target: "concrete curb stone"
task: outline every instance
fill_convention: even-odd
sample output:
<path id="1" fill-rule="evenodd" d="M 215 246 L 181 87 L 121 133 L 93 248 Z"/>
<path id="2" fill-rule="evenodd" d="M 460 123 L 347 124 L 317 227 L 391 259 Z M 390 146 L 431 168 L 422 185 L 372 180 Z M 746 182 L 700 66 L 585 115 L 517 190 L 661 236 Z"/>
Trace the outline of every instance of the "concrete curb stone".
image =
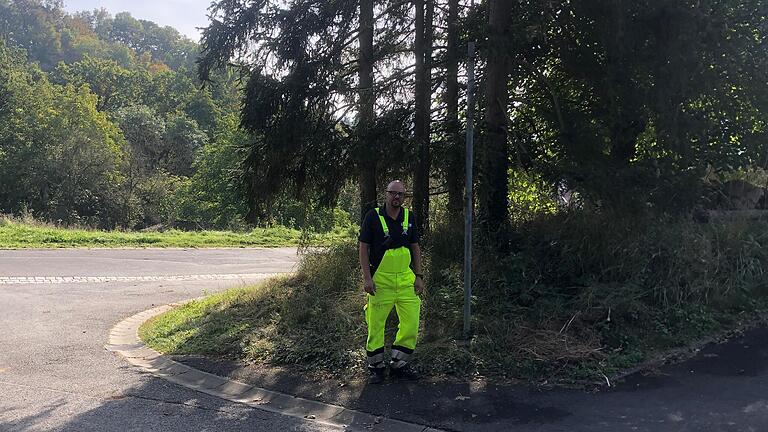
<path id="1" fill-rule="evenodd" d="M 413 432 L 442 432 L 441 430 L 418 424 L 378 416 L 345 408 L 341 406 L 323 403 L 261 388 L 201 371 L 176 361 L 146 346 L 138 337 L 138 329 L 147 320 L 171 309 L 181 303 L 174 303 L 153 308 L 136 314 L 123 320 L 114 326 L 110 332 L 105 349 L 114 352 L 124 358 L 130 364 L 150 374 L 182 386 L 233 402 L 244 404 L 257 409 L 303 419 L 351 431 Z"/>

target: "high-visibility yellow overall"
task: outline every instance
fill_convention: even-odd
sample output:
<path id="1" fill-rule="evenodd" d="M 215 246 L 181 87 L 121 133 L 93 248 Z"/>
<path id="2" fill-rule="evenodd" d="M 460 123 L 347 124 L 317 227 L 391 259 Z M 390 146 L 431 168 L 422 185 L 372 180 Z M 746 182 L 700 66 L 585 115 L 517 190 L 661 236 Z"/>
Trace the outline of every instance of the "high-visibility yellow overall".
<path id="1" fill-rule="evenodd" d="M 411 259 L 410 248 L 404 246 L 386 250 L 382 260 L 372 277 L 376 288 L 375 295 L 369 294 L 367 303 L 364 310 L 368 329 L 368 334 L 366 348 L 368 356 L 368 367 L 373 369 L 384 368 L 384 332 L 387 319 L 394 305 L 399 321 L 397 334 L 391 350 L 391 367 L 398 368 L 405 365 L 416 346 L 418 331 L 421 300 L 416 294 L 414 289 L 415 275 L 410 267 Z M 389 230 L 380 209 L 376 209 L 386 238 L 389 238 Z M 404 214 L 402 226 L 406 236 L 409 224 L 408 209 L 403 208 Z"/>

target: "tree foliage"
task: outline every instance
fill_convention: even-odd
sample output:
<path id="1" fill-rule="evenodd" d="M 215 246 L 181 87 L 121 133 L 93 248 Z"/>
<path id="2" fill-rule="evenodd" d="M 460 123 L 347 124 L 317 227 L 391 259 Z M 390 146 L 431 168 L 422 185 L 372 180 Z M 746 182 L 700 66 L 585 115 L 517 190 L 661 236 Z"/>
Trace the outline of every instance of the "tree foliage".
<path id="1" fill-rule="evenodd" d="M 425 208 L 425 175 L 432 193 L 443 181 L 451 195 L 452 215 L 457 216 L 461 193 L 460 134 L 464 80 L 458 58 L 459 46 L 470 39 L 479 42 L 479 110 L 482 114 L 477 164 L 480 219 L 498 231 L 510 217 L 509 169 L 529 171 L 531 176 L 551 182 L 551 190 L 573 189 L 591 206 L 629 211 L 685 211 L 699 199 L 704 169 L 729 170 L 766 162 L 764 122 L 766 105 L 765 4 L 761 1 L 676 1 L 510 2 L 487 0 L 474 5 L 453 1 L 382 2 L 373 13 L 373 52 L 367 55 L 368 2 L 339 1 L 322 3 L 225 0 L 213 3 L 213 20 L 205 33 L 200 68 L 202 76 L 229 62 L 241 65 L 250 80 L 241 121 L 261 138 L 260 157 L 245 159 L 245 171 L 267 165 L 300 166 L 302 171 L 288 169 L 286 176 L 302 185 L 314 162 L 325 173 L 327 160 L 305 160 L 302 145 L 313 148 L 312 139 L 284 126 L 288 124 L 309 125 L 322 118 L 325 130 L 356 126 L 352 112 L 365 127 L 341 139 L 352 155 L 346 178 L 359 178 L 363 202 L 370 196 L 370 175 L 381 183 L 387 169 L 396 165 L 418 188 L 417 207 Z M 404 134 L 375 149 L 377 125 L 396 114 L 407 123 Z M 398 146 L 391 141 L 406 141 L 404 159 L 389 159 L 385 153 Z M 369 116 L 365 102 L 367 88 L 373 89 L 374 108 Z M 348 118 L 333 114 L 352 106 Z M 505 237 L 491 233 L 490 240 L 502 242 Z M 430 150 L 440 162 L 429 163 Z M 423 85 L 425 69 L 429 85 Z"/>
<path id="2" fill-rule="evenodd" d="M 118 167 L 122 152 L 122 134 L 96 106 L 97 99 L 87 87 L 61 86 L 50 83 L 42 72 L 34 67 L 28 67 L 21 62 L 22 56 L 15 54 L 0 43 L 0 56 L 9 63 L 3 62 L 4 96 L 0 119 L 0 207 L 4 212 L 18 212 L 25 208 L 47 219 L 71 223 L 85 221 L 111 226 L 118 223 L 117 202 L 114 191 L 120 181 Z"/>
<path id="3" fill-rule="evenodd" d="M 236 109 L 238 89 L 234 77 L 224 71 L 215 73 L 210 88 L 202 89 L 190 69 L 198 47 L 173 29 L 160 27 L 150 21 L 138 20 L 126 13 L 111 17 L 104 9 L 67 15 L 57 1 L 15 0 L 0 2 L 0 40 L 3 44 L 1 114 L 5 120 L 2 151 L 4 187 L 0 211 L 16 213 L 26 209 L 45 219 L 69 223 L 77 223 L 138 228 L 159 223 L 174 223 L 179 217 L 180 202 L 194 203 L 183 196 L 188 180 L 200 165 L 194 161 L 212 141 L 223 118 Z M 204 225 L 227 224 L 222 217 Z M 244 217 L 227 212 L 233 220 Z M 226 127 L 238 128 L 225 121 Z"/>
<path id="4" fill-rule="evenodd" d="M 555 182 L 563 180 L 601 206 L 641 209 L 651 205 L 663 211 L 689 208 L 697 199 L 697 188 L 707 167 L 725 171 L 753 164 L 764 164 L 764 126 L 766 93 L 764 58 L 755 53 L 765 52 L 765 22 L 760 17 L 766 6 L 761 2 L 677 2 L 671 1 L 637 2 L 564 2 L 540 32 L 547 41 L 546 50 L 523 66 L 531 73 L 530 84 L 524 94 L 529 105 L 510 111 L 521 120 L 515 126 L 515 135 L 525 137 L 522 157 L 532 161 Z"/>

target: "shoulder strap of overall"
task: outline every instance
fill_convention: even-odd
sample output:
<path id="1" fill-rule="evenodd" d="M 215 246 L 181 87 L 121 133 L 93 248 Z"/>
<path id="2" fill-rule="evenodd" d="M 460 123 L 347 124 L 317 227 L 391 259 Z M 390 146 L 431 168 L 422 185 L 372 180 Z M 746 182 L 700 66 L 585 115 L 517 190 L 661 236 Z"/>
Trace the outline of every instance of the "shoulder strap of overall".
<path id="1" fill-rule="evenodd" d="M 380 208 L 378 206 L 376 209 L 385 237 L 389 237 L 389 230 L 383 215 Z M 407 208 L 403 207 L 404 215 L 402 224 L 403 230 L 403 234 L 407 236 L 409 224 L 409 212 Z"/>
<path id="2" fill-rule="evenodd" d="M 384 234 L 384 236 L 387 237 L 389 236 L 389 230 L 383 215 L 380 208 L 378 206 L 376 209 Z"/>

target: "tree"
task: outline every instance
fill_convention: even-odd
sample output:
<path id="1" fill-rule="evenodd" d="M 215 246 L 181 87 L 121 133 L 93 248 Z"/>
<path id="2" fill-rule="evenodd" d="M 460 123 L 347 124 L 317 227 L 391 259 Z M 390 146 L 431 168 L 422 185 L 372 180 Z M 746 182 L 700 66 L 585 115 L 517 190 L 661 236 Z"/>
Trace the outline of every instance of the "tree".
<path id="1" fill-rule="evenodd" d="M 60 20 L 63 14 L 61 7 L 61 2 L 54 1 L 26 0 L 16 0 L 8 1 L 0 1 L 0 37 L 9 42 L 11 46 L 23 47 L 27 50 L 29 58 L 40 63 L 41 67 L 45 70 L 51 70 L 62 57 L 62 50 L 60 36 Z"/>
<path id="2" fill-rule="evenodd" d="M 464 154 L 460 132 L 461 128 L 459 121 L 459 87 L 458 76 L 461 54 L 459 46 L 459 0 L 449 0 L 447 16 L 447 45 L 445 58 L 446 64 L 445 91 L 446 118 L 444 122 L 445 174 L 448 196 L 448 212 L 450 220 L 458 223 L 461 219 L 463 204 Z"/>
<path id="3" fill-rule="evenodd" d="M 174 175 L 181 176 L 189 176 L 193 174 L 193 162 L 197 153 L 203 149 L 208 141 L 208 137 L 205 132 L 201 130 L 196 121 L 193 120 L 181 113 L 170 115 L 166 121 L 166 133 L 164 139 L 164 146 L 166 150 L 166 154 L 162 156 L 163 164 L 166 171 Z"/>
<path id="4" fill-rule="evenodd" d="M 319 202 L 332 206 L 339 189 L 349 175 L 360 171 L 351 169 L 349 162 L 352 152 L 352 133 L 344 122 L 345 110 L 337 111 L 336 102 L 346 100 L 352 88 L 350 73 L 340 74 L 340 70 L 347 62 L 348 47 L 355 37 L 355 5 L 345 1 L 314 3 L 299 2 L 289 5 L 278 2 L 264 0 L 256 2 L 217 2 L 211 9 L 213 20 L 204 33 L 202 41 L 202 55 L 199 61 L 201 79 L 208 80 L 214 71 L 232 63 L 240 64 L 247 80 L 241 117 L 243 127 L 255 136 L 242 170 L 249 196 L 249 221 L 255 222 L 265 215 L 269 204 L 278 193 L 290 193 L 300 198 L 320 197 Z M 253 51 L 247 49 L 254 40 Z"/>
<path id="5" fill-rule="evenodd" d="M 144 41 L 144 27 L 140 21 L 132 17 L 130 13 L 126 12 L 117 13 L 112 22 L 111 29 L 109 35 L 112 40 L 122 43 L 131 48 L 140 52 Z"/>
<path id="6" fill-rule="evenodd" d="M 431 165 L 430 154 L 430 130 L 432 82 L 431 78 L 432 48 L 432 29 L 434 6 L 434 0 L 415 0 L 415 40 L 414 45 L 415 67 L 415 84 L 414 93 L 415 105 L 414 128 L 414 137 L 417 159 L 414 175 L 414 209 L 422 232 L 429 232 L 429 189 Z"/>
<path id="7" fill-rule="evenodd" d="M 215 132 L 213 140 L 203 146 L 198 158 L 194 161 L 194 173 L 182 192 L 182 204 L 180 216 L 184 220 L 196 222 L 204 226 L 211 225 L 216 227 L 227 228 L 238 225 L 245 220 L 248 210 L 245 191 L 240 180 L 241 175 L 238 171 L 246 155 L 247 144 L 250 139 L 246 131 L 239 128 L 237 116 L 232 114 L 223 119 Z"/>
<path id="8" fill-rule="evenodd" d="M 509 214 L 507 205 L 508 163 L 507 127 L 508 119 L 507 114 L 509 74 L 509 40 L 504 26 L 508 22 L 510 9 L 507 2 L 503 0 L 488 0 L 488 46 L 486 55 L 485 82 L 485 115 L 482 140 L 482 147 L 479 152 L 478 169 L 479 188 L 478 193 L 480 214 L 479 222 L 483 227 L 482 231 L 494 246 L 503 246 L 505 230 L 509 220 Z"/>
<path id="9" fill-rule="evenodd" d="M 59 83 L 71 83 L 78 86 L 86 84 L 99 96 L 98 110 L 103 111 L 115 111 L 142 101 L 151 78 L 146 72 L 128 69 L 111 60 L 96 58 L 85 56 L 84 60 L 71 64 L 59 64 L 54 76 Z"/>
<path id="10" fill-rule="evenodd" d="M 532 105 L 517 110 L 521 124 L 536 125 L 536 134 L 528 134 L 528 150 L 552 182 L 565 182 L 596 206 L 626 211 L 684 211 L 700 200 L 701 179 L 705 169 L 730 170 L 763 160 L 765 131 L 759 112 L 764 112 L 768 94 L 763 87 L 754 84 L 765 80 L 765 57 L 756 53 L 765 52 L 765 24 L 759 17 L 766 7 L 759 0 L 734 4 L 711 1 L 622 2 L 597 1 L 593 2 L 563 2 L 554 8 L 542 32 L 550 44 L 541 59 L 526 66 L 535 78 L 525 94 Z"/>
<path id="11" fill-rule="evenodd" d="M 164 115 L 179 110 L 184 110 L 189 102 L 196 97 L 199 91 L 195 82 L 187 76 L 182 73 L 178 73 L 174 71 L 164 71 L 157 73 L 149 74 L 143 103 L 154 108 L 159 113 Z"/>
<path id="12" fill-rule="evenodd" d="M 115 114 L 116 122 L 120 127 L 130 148 L 134 167 L 131 171 L 136 171 L 138 176 L 147 175 L 165 167 L 165 159 L 170 152 L 165 141 L 166 131 L 166 123 L 164 119 L 156 114 L 154 110 L 146 106 L 135 105 L 118 109 Z"/>
<path id="13" fill-rule="evenodd" d="M 378 154 L 377 143 L 371 133 L 374 121 L 374 112 L 375 98 L 373 65 L 374 61 L 373 42 L 374 25 L 373 16 L 374 5 L 372 0 L 360 0 L 358 40 L 359 47 L 358 60 L 358 80 L 359 94 L 357 127 L 358 147 L 359 178 L 361 222 L 364 218 L 366 213 L 376 205 L 377 189 L 377 163 L 376 158 Z"/>

